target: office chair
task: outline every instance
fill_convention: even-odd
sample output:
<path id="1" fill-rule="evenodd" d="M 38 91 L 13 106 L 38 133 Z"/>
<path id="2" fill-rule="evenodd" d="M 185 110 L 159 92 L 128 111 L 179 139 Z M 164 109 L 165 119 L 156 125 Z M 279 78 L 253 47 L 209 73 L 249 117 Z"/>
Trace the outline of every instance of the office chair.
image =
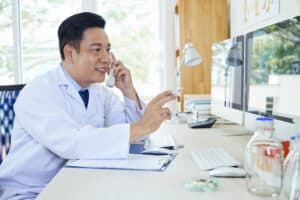
<path id="1" fill-rule="evenodd" d="M 14 112 L 13 106 L 21 89 L 24 87 L 24 84 L 20 84 L 18 85 L 0 85 L 0 138 L 0 164 L 6 156 L 9 151 L 10 148 L 11 132 L 13 125 L 15 113 Z"/>

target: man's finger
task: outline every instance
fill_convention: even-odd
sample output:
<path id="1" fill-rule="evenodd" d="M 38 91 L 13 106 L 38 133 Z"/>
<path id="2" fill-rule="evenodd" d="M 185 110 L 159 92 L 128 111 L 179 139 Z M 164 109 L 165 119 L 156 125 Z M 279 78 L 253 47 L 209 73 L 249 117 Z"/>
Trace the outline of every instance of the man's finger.
<path id="1" fill-rule="evenodd" d="M 117 72 L 119 73 L 116 74 L 116 80 L 119 80 L 120 76 L 121 78 L 122 76 L 127 74 L 125 70 L 121 70 Z"/>
<path id="2" fill-rule="evenodd" d="M 161 115 L 166 114 L 168 115 L 172 113 L 171 112 L 169 108 L 161 108 L 160 110 L 160 114 L 163 114 Z"/>
<path id="3" fill-rule="evenodd" d="M 165 114 L 164 116 L 164 120 L 170 120 L 171 118 L 171 114 Z"/>
<path id="4" fill-rule="evenodd" d="M 166 91 L 165 91 L 161 93 L 155 97 L 153 98 L 151 102 L 153 103 L 157 103 L 161 98 L 168 96 L 173 95 L 172 92 L 173 91 L 168 90 Z"/>
<path id="5" fill-rule="evenodd" d="M 171 119 L 171 114 L 169 113 L 165 113 L 161 114 L 161 120 L 163 121 L 164 120 Z"/>
<path id="6" fill-rule="evenodd" d="M 114 73 L 114 75 L 115 77 L 117 73 L 121 70 L 120 66 L 115 66 Z"/>
<path id="7" fill-rule="evenodd" d="M 167 102 L 177 99 L 177 96 L 176 96 L 172 94 L 161 98 L 157 103 L 157 105 L 161 106 L 160 107 L 167 103 Z"/>

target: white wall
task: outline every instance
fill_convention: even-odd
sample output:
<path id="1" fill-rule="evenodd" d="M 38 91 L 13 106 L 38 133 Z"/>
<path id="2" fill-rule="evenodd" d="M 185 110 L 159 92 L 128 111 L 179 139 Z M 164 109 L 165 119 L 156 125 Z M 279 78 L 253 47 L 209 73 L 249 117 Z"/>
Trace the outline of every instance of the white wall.
<path id="1" fill-rule="evenodd" d="M 245 0 L 230 0 L 230 33 L 231 37 L 237 36 L 263 27 L 280 21 L 300 15 L 300 0 L 279 0 L 280 4 L 280 15 L 277 17 L 271 18 L 252 25 L 250 26 L 245 27 L 243 23 L 243 18 L 240 13 L 244 12 L 240 9 L 241 2 Z M 263 2 L 265 0 L 258 0 Z M 250 1 L 256 1 L 254 0 L 247 0 Z"/>
<path id="2" fill-rule="evenodd" d="M 173 31 L 176 31 L 175 16 L 175 8 L 176 0 L 169 0 L 167 1 L 159 1 L 160 7 L 159 5 L 160 11 L 159 10 L 160 19 L 159 26 L 161 29 L 160 35 L 161 47 L 160 51 L 161 59 L 164 63 L 162 64 L 162 68 L 163 72 L 161 74 L 160 80 L 162 81 L 161 90 L 171 89 L 175 89 L 176 83 L 175 83 L 176 61 L 175 48 L 176 50 L 176 37 L 177 33 Z"/>

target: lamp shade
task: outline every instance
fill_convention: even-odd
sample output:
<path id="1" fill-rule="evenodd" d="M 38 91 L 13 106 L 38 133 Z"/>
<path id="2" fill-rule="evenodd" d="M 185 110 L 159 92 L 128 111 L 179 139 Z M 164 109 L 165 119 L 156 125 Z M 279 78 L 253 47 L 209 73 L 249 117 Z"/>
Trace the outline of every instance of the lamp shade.
<path id="1" fill-rule="evenodd" d="M 228 55 L 226 59 L 226 63 L 228 66 L 237 67 L 242 65 L 243 64 L 243 60 L 242 62 L 240 51 L 236 43 L 234 44 L 233 44 L 229 51 Z"/>
<path id="2" fill-rule="evenodd" d="M 203 59 L 194 47 L 192 43 L 190 41 L 188 44 L 187 42 L 184 46 L 182 57 L 183 64 L 189 67 L 191 67 L 201 63 Z"/>

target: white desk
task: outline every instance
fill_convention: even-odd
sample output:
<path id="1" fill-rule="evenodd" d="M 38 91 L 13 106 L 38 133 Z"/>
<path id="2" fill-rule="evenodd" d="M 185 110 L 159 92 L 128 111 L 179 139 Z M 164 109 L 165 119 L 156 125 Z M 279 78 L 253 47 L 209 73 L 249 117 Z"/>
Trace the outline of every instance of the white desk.
<path id="1" fill-rule="evenodd" d="M 251 194 L 247 191 L 245 179 L 231 179 L 233 178 L 220 179 L 220 183 L 222 184 L 222 188 L 216 192 L 211 193 L 191 192 L 184 189 L 184 185 L 185 181 L 191 178 L 197 178 L 201 177 L 201 173 L 192 159 L 190 152 L 201 148 L 212 147 L 222 147 L 239 161 L 244 164 L 244 150 L 250 136 L 223 136 L 218 133 L 218 129 L 214 128 L 208 129 L 191 129 L 184 125 L 176 125 L 164 124 L 161 128 L 159 132 L 173 134 L 178 144 L 185 144 L 184 148 L 180 150 L 179 154 L 164 172 L 138 171 L 88 169 L 63 168 L 43 191 L 37 199 L 42 200 L 64 199 L 65 200 L 90 200 L 94 199 L 115 200 L 121 199 L 136 200 L 162 200 L 176 200 L 223 199 L 263 199 Z"/>

